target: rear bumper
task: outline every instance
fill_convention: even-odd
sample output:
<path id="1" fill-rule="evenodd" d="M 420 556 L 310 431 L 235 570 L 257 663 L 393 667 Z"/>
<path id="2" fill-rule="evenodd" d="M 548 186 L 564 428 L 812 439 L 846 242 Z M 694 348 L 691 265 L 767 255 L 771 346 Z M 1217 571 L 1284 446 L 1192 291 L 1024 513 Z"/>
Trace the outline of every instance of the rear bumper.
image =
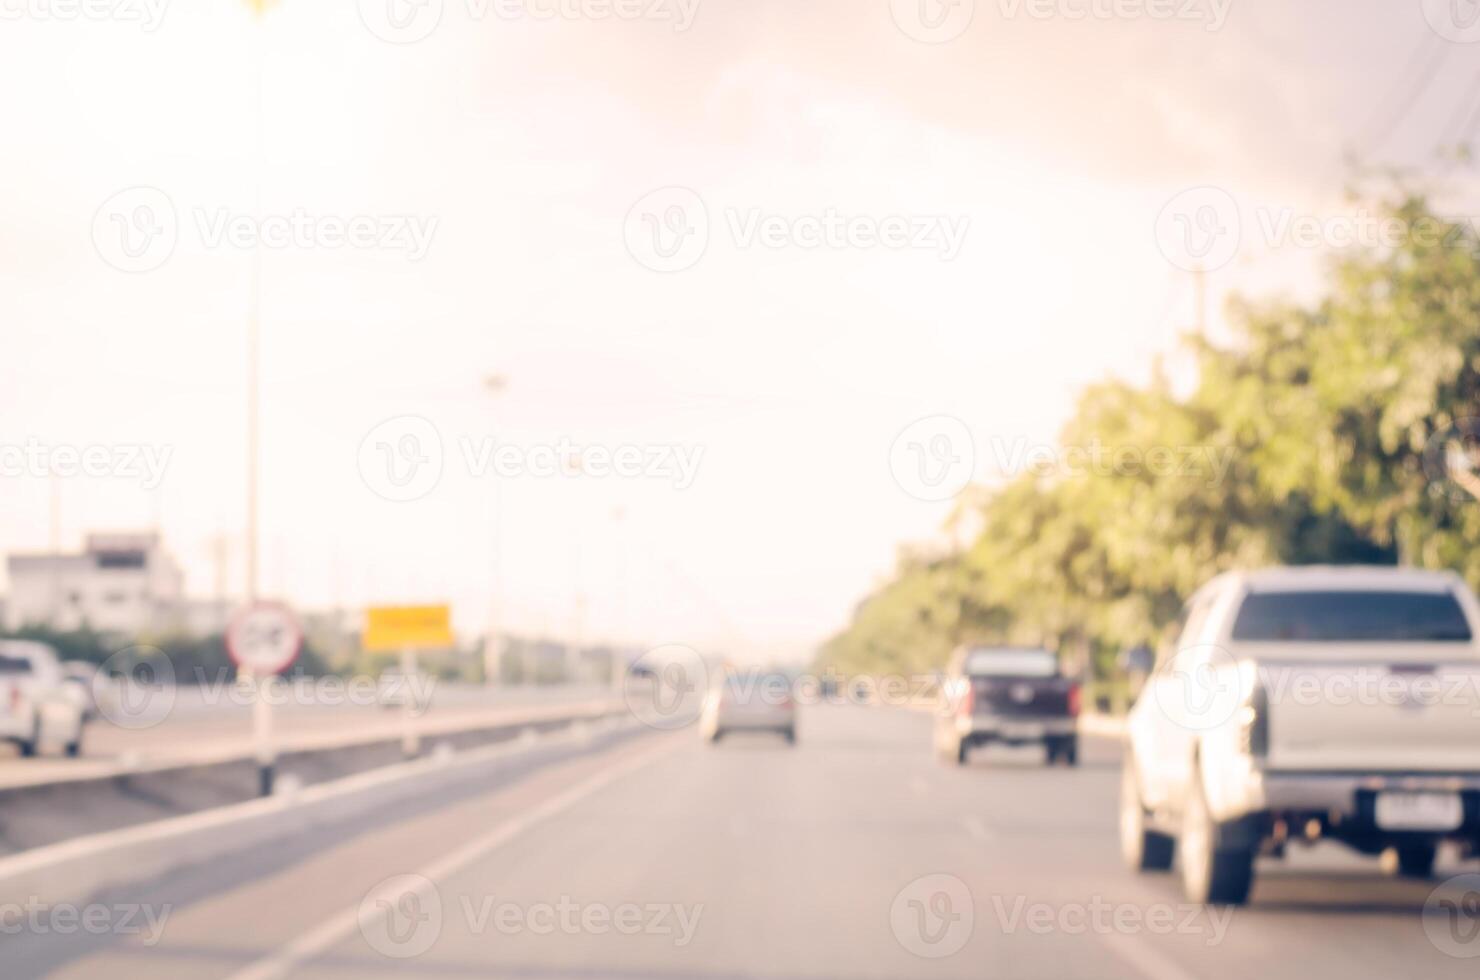
<path id="1" fill-rule="evenodd" d="M 782 731 L 795 728 L 795 712 L 776 711 L 774 712 L 738 712 L 732 713 L 720 712 L 714 717 L 711 727 L 719 730 L 736 731 L 750 730 L 761 731 Z"/>
<path id="2" fill-rule="evenodd" d="M 1480 793 L 1480 773 L 1451 774 L 1435 773 L 1389 773 L 1369 774 L 1265 771 L 1256 777 L 1257 795 L 1265 810 L 1306 810 L 1351 811 L 1359 794 L 1389 791 Z"/>
<path id="3" fill-rule="evenodd" d="M 1050 738 L 1070 737 L 1077 734 L 1077 723 L 1075 718 L 1067 716 L 1047 717 L 975 715 L 956 719 L 956 729 L 962 739 L 977 742 L 1001 741 L 1026 743 L 1043 741 Z"/>
<path id="4" fill-rule="evenodd" d="M 1480 773 L 1337 773 L 1315 772 L 1261 772 L 1256 778 L 1251 796 L 1256 808 L 1270 815 L 1319 820 L 1327 832 L 1349 837 L 1380 836 L 1402 836 L 1406 833 L 1379 829 L 1375 816 L 1377 798 L 1380 793 L 1391 792 L 1456 794 L 1461 800 L 1463 818 L 1459 828 L 1437 833 L 1441 836 L 1480 837 Z"/>

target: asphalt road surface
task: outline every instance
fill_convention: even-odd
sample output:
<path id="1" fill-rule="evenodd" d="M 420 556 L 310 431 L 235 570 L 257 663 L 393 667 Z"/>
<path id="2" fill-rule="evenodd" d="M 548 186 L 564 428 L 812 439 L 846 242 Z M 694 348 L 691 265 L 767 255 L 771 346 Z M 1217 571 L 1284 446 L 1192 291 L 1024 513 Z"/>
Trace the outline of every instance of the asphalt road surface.
<path id="1" fill-rule="evenodd" d="M 1136 877 L 1120 867 L 1116 840 L 1117 747 L 1099 739 L 1086 746 L 1080 769 L 1044 768 L 1036 750 L 988 751 L 963 769 L 943 767 L 929 753 L 929 718 L 900 710 L 821 706 L 803 711 L 797 748 L 757 735 L 705 746 L 692 731 L 601 737 L 579 748 L 541 748 L 440 798 L 389 809 L 359 826 L 334 828 L 268 853 L 227 860 L 105 899 L 106 933 L 60 935 L 47 923 L 0 941 L 4 976 L 262 980 L 282 976 L 343 980 L 377 977 L 850 977 L 1093 978 L 1474 977 L 1480 965 L 1478 918 L 1449 934 L 1431 938 L 1421 911 L 1433 885 L 1386 879 L 1371 862 L 1321 847 L 1263 867 L 1251 907 L 1213 914 L 1185 905 L 1171 876 Z M 131 933 L 116 925 L 132 906 Z"/>

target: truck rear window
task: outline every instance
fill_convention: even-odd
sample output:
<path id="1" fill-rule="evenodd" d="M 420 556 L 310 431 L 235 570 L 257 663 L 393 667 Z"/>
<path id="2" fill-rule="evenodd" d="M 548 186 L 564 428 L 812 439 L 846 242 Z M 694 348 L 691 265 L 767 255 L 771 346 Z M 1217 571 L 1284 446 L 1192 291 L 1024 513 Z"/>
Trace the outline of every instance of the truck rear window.
<path id="1" fill-rule="evenodd" d="M 1002 649 L 982 649 L 968 652 L 963 671 L 970 676 L 1047 677 L 1055 676 L 1057 672 L 1057 659 L 1053 653 L 1040 650 Z"/>
<path id="2" fill-rule="evenodd" d="M 31 662 L 25 657 L 14 657 L 0 654 L 0 676 L 7 675 L 19 675 L 30 674 L 32 670 Z"/>
<path id="3" fill-rule="evenodd" d="M 1232 639 L 1246 641 L 1339 642 L 1468 642 L 1473 636 L 1462 609 L 1452 593 L 1384 592 L 1380 591 L 1256 592 L 1245 597 L 1233 626 Z"/>

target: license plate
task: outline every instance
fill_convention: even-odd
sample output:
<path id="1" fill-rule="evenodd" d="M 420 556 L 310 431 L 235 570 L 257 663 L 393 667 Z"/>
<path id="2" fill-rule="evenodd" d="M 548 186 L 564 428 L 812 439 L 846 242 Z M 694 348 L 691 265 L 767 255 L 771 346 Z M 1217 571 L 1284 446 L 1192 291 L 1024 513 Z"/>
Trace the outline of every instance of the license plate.
<path id="1" fill-rule="evenodd" d="M 1044 732 L 1040 725 L 1008 724 L 1001 727 L 1001 734 L 1003 738 L 1011 740 L 1030 740 L 1040 738 Z"/>
<path id="2" fill-rule="evenodd" d="M 1427 793 L 1383 792 L 1376 797 L 1375 817 L 1379 828 L 1394 830 L 1437 830 L 1444 831 L 1457 829 L 1463 823 L 1463 805 L 1458 793 Z"/>

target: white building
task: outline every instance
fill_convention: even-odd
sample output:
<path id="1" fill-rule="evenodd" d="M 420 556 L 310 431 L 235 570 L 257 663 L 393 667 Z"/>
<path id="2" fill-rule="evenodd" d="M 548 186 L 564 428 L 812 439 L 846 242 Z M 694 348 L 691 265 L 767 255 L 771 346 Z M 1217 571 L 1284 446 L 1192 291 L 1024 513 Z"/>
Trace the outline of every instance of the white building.
<path id="1" fill-rule="evenodd" d="M 13 554 L 8 560 L 10 590 L 4 606 L 4 619 L 9 630 L 37 624 L 67 631 L 86 626 L 98 631 L 137 634 L 171 632 L 185 626 L 186 609 L 182 570 L 164 549 L 158 533 L 89 534 L 82 554 Z"/>

